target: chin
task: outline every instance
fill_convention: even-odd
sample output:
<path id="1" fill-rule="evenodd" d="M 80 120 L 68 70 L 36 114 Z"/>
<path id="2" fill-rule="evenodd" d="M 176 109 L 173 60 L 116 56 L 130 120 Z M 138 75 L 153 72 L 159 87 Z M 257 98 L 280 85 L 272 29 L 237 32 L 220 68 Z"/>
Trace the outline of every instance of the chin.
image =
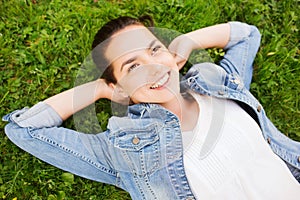
<path id="1" fill-rule="evenodd" d="M 148 91 L 144 91 L 144 92 L 137 95 L 135 95 L 131 96 L 131 100 L 136 104 L 141 103 L 147 103 L 164 104 L 169 102 L 173 100 L 178 98 L 179 95 L 181 95 L 180 92 L 179 87 L 175 87 L 175 86 L 171 88 L 158 90 L 154 91 L 152 90 Z"/>

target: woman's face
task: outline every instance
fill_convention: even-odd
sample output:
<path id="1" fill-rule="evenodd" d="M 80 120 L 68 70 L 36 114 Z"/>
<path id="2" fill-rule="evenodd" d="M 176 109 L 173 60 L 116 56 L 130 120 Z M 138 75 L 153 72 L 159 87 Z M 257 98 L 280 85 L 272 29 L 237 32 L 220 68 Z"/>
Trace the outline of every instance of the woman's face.
<path id="1" fill-rule="evenodd" d="M 179 74 L 177 65 L 174 58 L 168 50 L 148 29 L 143 26 L 137 25 L 130 25 L 113 35 L 106 50 L 105 55 L 111 63 L 117 82 L 116 87 L 120 87 L 131 99 L 135 103 L 140 103 L 145 102 L 162 104 L 172 100 L 179 94 Z"/>

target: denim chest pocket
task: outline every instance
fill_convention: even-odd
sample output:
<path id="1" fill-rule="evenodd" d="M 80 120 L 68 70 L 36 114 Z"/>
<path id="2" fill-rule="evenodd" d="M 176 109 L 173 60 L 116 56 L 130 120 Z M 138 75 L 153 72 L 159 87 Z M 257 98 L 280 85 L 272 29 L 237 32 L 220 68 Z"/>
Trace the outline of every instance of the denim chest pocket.
<path id="1" fill-rule="evenodd" d="M 128 129 L 124 129 L 120 130 L 116 133 L 110 139 L 116 149 L 117 148 L 121 153 L 123 165 L 125 164 L 124 161 L 126 162 L 128 167 L 130 168 L 132 173 L 141 176 L 148 175 L 154 172 L 159 166 L 160 155 L 159 150 L 160 149 L 159 144 L 159 137 L 157 129 L 158 124 L 154 123 L 140 128 Z"/>
<path id="2" fill-rule="evenodd" d="M 138 151 L 149 145 L 156 143 L 159 139 L 159 137 L 156 131 L 156 129 L 153 125 L 153 127 L 145 127 L 145 129 L 124 130 L 123 130 L 116 135 L 114 143 L 115 147 L 128 151 Z"/>

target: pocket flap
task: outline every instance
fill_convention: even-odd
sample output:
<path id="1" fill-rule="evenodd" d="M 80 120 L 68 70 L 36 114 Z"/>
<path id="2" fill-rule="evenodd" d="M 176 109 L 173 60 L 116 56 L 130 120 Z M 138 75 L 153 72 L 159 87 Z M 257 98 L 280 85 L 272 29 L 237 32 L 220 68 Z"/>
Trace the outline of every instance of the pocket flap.
<path id="1" fill-rule="evenodd" d="M 159 140 L 159 137 L 157 129 L 157 125 L 156 123 L 152 123 L 152 124 L 144 126 L 143 128 L 133 129 L 121 129 L 116 133 L 114 135 L 111 139 L 112 139 L 115 147 L 125 150 L 132 151 L 138 151 L 145 147 L 146 146 L 153 144 Z"/>

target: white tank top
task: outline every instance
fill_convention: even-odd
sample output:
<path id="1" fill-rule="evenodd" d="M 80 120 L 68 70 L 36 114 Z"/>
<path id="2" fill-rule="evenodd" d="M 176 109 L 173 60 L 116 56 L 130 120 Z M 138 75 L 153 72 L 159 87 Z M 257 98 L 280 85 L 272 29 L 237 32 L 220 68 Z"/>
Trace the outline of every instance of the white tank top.
<path id="1" fill-rule="evenodd" d="M 212 200 L 218 199 L 223 200 L 242 200 L 246 199 L 261 200 L 300 200 L 300 186 L 283 161 L 275 154 L 264 140 L 260 129 L 257 123 L 241 108 L 234 101 L 193 94 L 199 105 L 200 111 L 196 127 L 191 131 L 182 133 L 184 150 L 184 163 L 186 174 L 193 192 L 197 199 Z"/>

